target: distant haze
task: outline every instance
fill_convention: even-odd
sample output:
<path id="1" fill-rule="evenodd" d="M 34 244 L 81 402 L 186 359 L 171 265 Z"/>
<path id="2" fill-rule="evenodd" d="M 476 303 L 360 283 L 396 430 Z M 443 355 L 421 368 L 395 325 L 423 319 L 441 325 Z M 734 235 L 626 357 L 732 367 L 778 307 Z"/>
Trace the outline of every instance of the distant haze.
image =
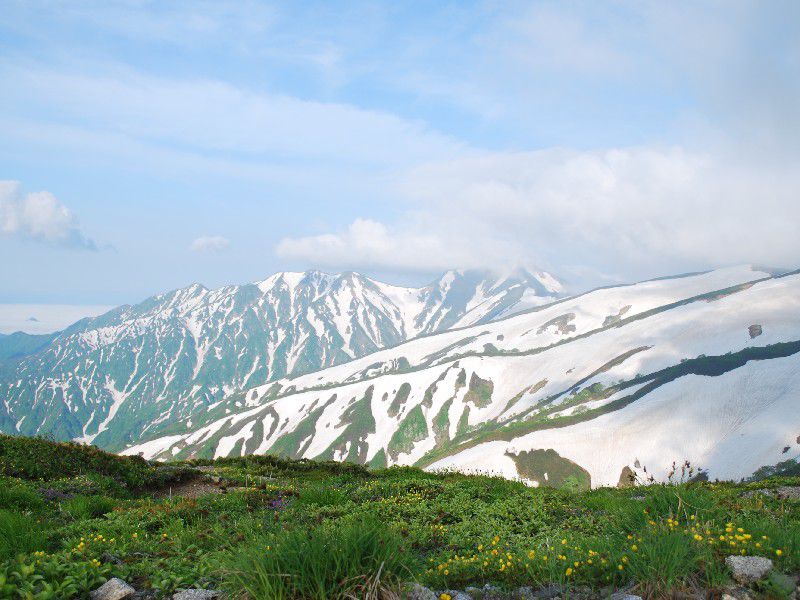
<path id="1" fill-rule="evenodd" d="M 89 305 L 27 304 L 0 304 L 0 333 L 7 334 L 19 331 L 32 334 L 43 334 L 58 331 L 85 317 L 97 316 L 113 308 L 112 306 Z"/>

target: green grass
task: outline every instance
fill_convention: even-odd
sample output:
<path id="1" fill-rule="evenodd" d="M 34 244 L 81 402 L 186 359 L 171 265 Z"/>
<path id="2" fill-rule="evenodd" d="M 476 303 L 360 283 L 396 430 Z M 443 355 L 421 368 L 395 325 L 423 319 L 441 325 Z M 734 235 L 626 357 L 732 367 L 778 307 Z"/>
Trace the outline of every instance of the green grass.
<path id="1" fill-rule="evenodd" d="M 415 559 L 400 535 L 374 519 L 345 519 L 335 523 L 326 523 L 311 529 L 296 529 L 273 536 L 259 536 L 232 556 L 228 586 L 233 594 L 243 591 L 251 598 L 258 600 L 298 598 L 313 600 L 343 600 L 347 598 L 379 598 L 387 592 L 398 590 L 401 584 L 412 576 Z"/>
<path id="2" fill-rule="evenodd" d="M 769 556 L 775 563 L 775 579 L 755 585 L 752 593 L 767 598 L 786 598 L 780 574 L 800 574 L 800 504 L 745 492 L 749 490 L 800 483 L 797 477 L 774 478 L 756 483 L 687 483 L 589 490 L 534 488 L 496 477 L 427 473 L 411 467 L 370 470 L 359 464 L 300 460 L 271 456 L 201 460 L 165 467 L 131 463 L 146 487 L 131 487 L 126 476 L 107 474 L 117 458 L 81 446 L 70 450 L 86 452 L 88 467 L 42 478 L 0 475 L 0 598 L 39 600 L 84 598 L 107 577 L 116 576 L 167 599 L 177 589 L 190 587 L 225 588 L 237 599 L 375 597 L 395 591 L 401 581 L 415 580 L 436 590 L 490 584 L 506 589 L 559 583 L 570 589 L 588 587 L 596 591 L 632 585 L 646 599 L 716 593 L 731 582 L 723 558 L 740 552 Z M 247 489 L 195 498 L 151 499 L 150 488 L 189 468 L 210 465 L 230 490 L 239 485 Z M 36 465 L 57 453 L 62 446 L 38 440 L 16 441 Z M 108 554 L 119 560 L 103 562 Z M 20 473 L 20 462 L 11 464 Z"/>
<path id="3" fill-rule="evenodd" d="M 104 452 L 93 446 L 87 446 L 69 442 L 54 442 L 40 438 L 24 438 L 0 434 L 0 474 L 25 479 L 52 479 L 89 473 L 108 476 L 133 487 L 142 486 L 148 484 L 148 477 L 153 471 L 141 457 L 123 457 Z"/>
<path id="4" fill-rule="evenodd" d="M 25 554 L 40 550 L 45 546 L 45 536 L 39 524 L 32 518 L 26 515 L 6 510 L 0 510 L 0 560 L 7 559 L 19 554 Z"/>
<path id="5" fill-rule="evenodd" d="M 62 503 L 62 510 L 71 517 L 76 520 L 96 518 L 103 516 L 112 511 L 117 504 L 114 499 L 99 495 L 87 496 L 82 496 L 78 495 L 71 498 Z"/>

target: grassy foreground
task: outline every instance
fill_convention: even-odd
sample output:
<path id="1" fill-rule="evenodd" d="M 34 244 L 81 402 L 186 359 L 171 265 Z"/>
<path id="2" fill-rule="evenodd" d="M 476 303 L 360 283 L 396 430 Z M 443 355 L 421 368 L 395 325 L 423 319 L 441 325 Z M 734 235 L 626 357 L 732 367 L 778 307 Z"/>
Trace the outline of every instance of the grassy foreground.
<path id="1" fill-rule="evenodd" d="M 775 562 L 775 576 L 756 585 L 753 592 L 761 597 L 788 598 L 793 590 L 779 574 L 800 574 L 800 507 L 797 502 L 746 491 L 800 483 L 800 478 L 771 479 L 754 484 L 697 483 L 572 492 L 565 490 L 528 488 L 522 484 L 491 477 L 429 474 L 409 467 L 371 471 L 356 465 L 256 457 L 154 466 L 140 459 L 117 457 L 86 446 L 0 436 L 0 598 L 43 599 L 84 598 L 109 577 L 117 576 L 160 599 L 183 587 L 223 588 L 234 598 L 392 598 L 402 582 L 415 581 L 438 590 L 493 584 L 506 589 L 559 583 L 567 588 L 604 594 L 631 585 L 645 598 L 714 596 L 731 582 L 723 559 L 729 554 L 765 555 Z"/>

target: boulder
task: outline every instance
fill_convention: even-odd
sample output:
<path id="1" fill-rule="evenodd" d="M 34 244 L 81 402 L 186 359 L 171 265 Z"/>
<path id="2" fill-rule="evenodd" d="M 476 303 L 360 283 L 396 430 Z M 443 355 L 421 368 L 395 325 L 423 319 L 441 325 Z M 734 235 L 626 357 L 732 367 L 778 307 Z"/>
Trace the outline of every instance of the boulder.
<path id="1" fill-rule="evenodd" d="M 725 558 L 725 563 L 731 572 L 734 580 L 741 584 L 747 584 L 755 582 L 766 576 L 771 570 L 773 565 L 771 560 L 764 557 L 756 556 L 740 556 L 732 555 Z"/>
<path id="2" fill-rule="evenodd" d="M 128 600 L 132 598 L 135 592 L 135 589 L 119 578 L 112 578 L 95 590 L 90 593 L 90 600 Z"/>
<path id="3" fill-rule="evenodd" d="M 173 594 L 172 599 L 175 600 L 220 600 L 222 597 L 222 592 L 218 590 L 198 589 L 186 589 Z"/>

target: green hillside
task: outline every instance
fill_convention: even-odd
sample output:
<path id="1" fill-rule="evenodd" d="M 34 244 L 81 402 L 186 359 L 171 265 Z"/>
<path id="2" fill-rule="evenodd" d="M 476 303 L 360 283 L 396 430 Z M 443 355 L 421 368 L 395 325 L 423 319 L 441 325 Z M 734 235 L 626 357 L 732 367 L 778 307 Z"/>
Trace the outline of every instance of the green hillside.
<path id="1" fill-rule="evenodd" d="M 509 598 L 524 585 L 536 590 L 558 584 L 561 597 L 602 598 L 621 588 L 646 598 L 719 596 L 732 583 L 723 559 L 730 554 L 768 556 L 775 565 L 770 575 L 750 586 L 754 597 L 787 598 L 795 591 L 791 576 L 800 573 L 800 503 L 774 495 L 772 490 L 800 485 L 800 478 L 777 477 L 750 484 L 698 482 L 578 491 L 581 486 L 533 489 L 501 478 L 427 473 L 410 467 L 371 471 L 358 465 L 259 456 L 161 465 L 105 453 L 89 446 L 0 436 L 0 598 L 39 599 L 83 598 L 109 578 L 117 576 L 138 589 L 136 598 L 170 598 L 176 590 L 187 588 L 224 589 L 231 598 L 384 598 L 403 597 L 408 582 L 419 582 L 443 598 L 470 587 L 494 586 L 486 597 Z"/>

